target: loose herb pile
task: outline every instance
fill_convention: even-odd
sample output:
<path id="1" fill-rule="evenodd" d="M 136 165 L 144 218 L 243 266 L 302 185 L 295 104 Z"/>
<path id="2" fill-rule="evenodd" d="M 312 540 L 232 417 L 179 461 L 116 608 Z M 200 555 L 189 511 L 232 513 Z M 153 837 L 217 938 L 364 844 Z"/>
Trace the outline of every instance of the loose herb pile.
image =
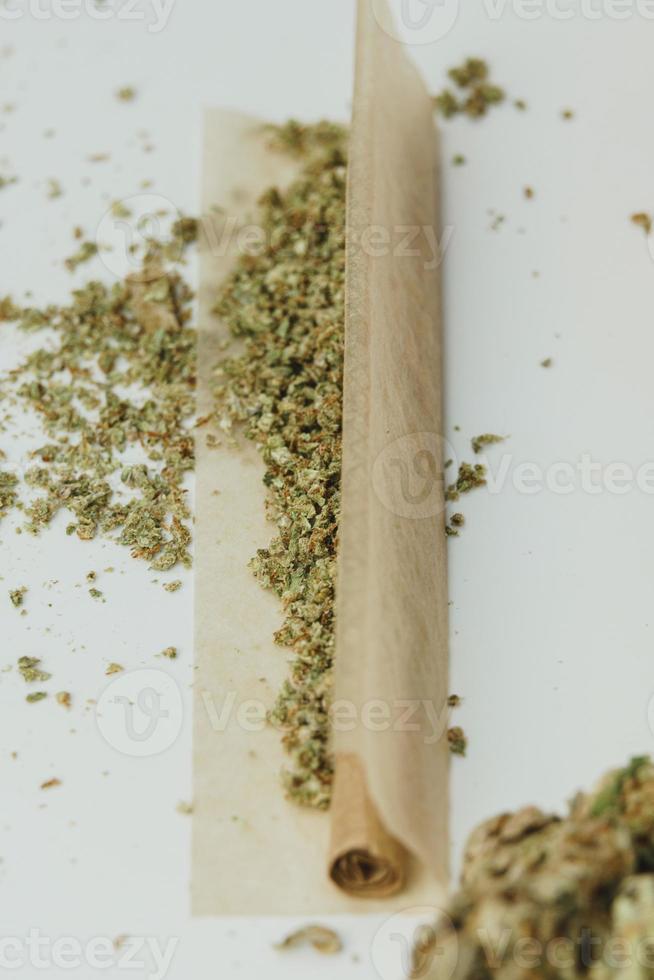
<path id="1" fill-rule="evenodd" d="M 333 772 L 329 718 L 334 646 L 334 589 L 340 496 L 344 317 L 346 130 L 329 122 L 306 127 L 293 122 L 271 133 L 275 146 L 301 159 L 301 173 L 286 190 L 269 189 L 260 200 L 260 218 L 265 234 L 265 249 L 257 256 L 244 255 L 222 290 L 215 308 L 235 337 L 244 340 L 243 354 L 224 360 L 218 368 L 217 403 L 223 426 L 242 423 L 246 436 L 257 443 L 266 467 L 264 480 L 269 492 L 268 512 L 277 532 L 267 549 L 261 549 L 251 563 L 258 581 L 282 598 L 286 619 L 274 639 L 294 652 L 289 676 L 271 713 L 271 721 L 280 727 L 291 763 L 283 778 L 290 799 L 320 809 L 329 805 Z"/>
<path id="2" fill-rule="evenodd" d="M 468 58 L 462 65 L 449 70 L 447 74 L 456 87 L 455 91 L 447 87 L 433 98 L 435 109 L 446 119 L 463 113 L 471 118 L 479 118 L 485 115 L 491 106 L 505 102 L 505 91 L 489 80 L 489 68 L 484 60 L 477 58 Z"/>
<path id="3" fill-rule="evenodd" d="M 189 424 L 195 408 L 195 333 L 189 326 L 191 293 L 176 267 L 196 233 L 196 222 L 183 218 L 174 223 L 170 240 L 148 243 L 139 272 L 110 287 L 94 280 L 73 291 L 69 305 L 21 309 L 7 299 L 0 306 L 4 320 L 15 320 L 23 331 L 45 331 L 44 344 L 1 380 L 0 393 L 5 401 L 37 415 L 46 440 L 31 455 L 34 465 L 25 471 L 24 482 L 35 494 L 28 503 L 19 501 L 17 476 L 0 472 L 0 515 L 17 506 L 24 508 L 29 532 L 37 533 L 51 523 L 61 510 L 71 516 L 66 531 L 86 541 L 101 533 L 110 533 L 136 557 L 148 561 L 153 569 L 165 570 L 179 563 L 190 565 L 190 513 L 185 500 L 184 477 L 193 468 L 193 440 Z"/>
<path id="4" fill-rule="evenodd" d="M 487 820 L 472 833 L 466 845 L 460 890 L 447 909 L 448 919 L 423 933 L 414 950 L 413 976 L 447 977 L 456 980 L 515 980 L 519 978 L 608 980 L 613 977 L 645 978 L 651 976 L 654 950 L 654 765 L 648 757 L 637 757 L 624 769 L 608 773 L 593 793 L 576 795 L 563 819 L 531 806 Z"/>

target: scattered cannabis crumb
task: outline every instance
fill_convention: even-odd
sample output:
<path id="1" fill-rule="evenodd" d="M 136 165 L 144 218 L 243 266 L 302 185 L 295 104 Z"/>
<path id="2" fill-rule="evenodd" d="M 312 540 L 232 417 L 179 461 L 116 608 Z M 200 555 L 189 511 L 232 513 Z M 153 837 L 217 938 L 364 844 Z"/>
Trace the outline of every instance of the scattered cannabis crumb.
<path id="1" fill-rule="evenodd" d="M 223 361 L 217 375 L 217 412 L 223 430 L 238 422 L 259 447 L 266 467 L 264 482 L 268 489 L 268 511 L 277 528 L 277 536 L 252 559 L 252 569 L 263 587 L 271 589 L 282 599 L 286 619 L 274 639 L 294 652 L 289 675 L 270 716 L 281 732 L 292 765 L 282 776 L 289 797 L 302 804 L 325 809 L 329 804 L 333 772 L 328 711 L 331 697 L 334 642 L 334 587 L 339 510 L 344 319 L 346 132 L 342 127 L 325 122 L 306 127 L 295 122 L 267 130 L 274 145 L 302 159 L 302 171 L 287 189 L 270 188 L 259 201 L 266 249 L 258 256 L 243 256 L 222 291 L 215 309 L 235 336 L 244 340 L 244 354 Z"/>
<path id="2" fill-rule="evenodd" d="M 486 62 L 478 58 L 468 58 L 461 66 L 452 68 L 448 72 L 448 76 L 456 86 L 456 91 L 446 88 L 433 98 L 435 108 L 443 117 L 448 118 L 461 114 L 467 115 L 471 118 L 483 117 L 491 106 L 502 103 L 506 97 L 503 89 L 488 80 L 489 70 Z"/>
<path id="3" fill-rule="evenodd" d="M 49 789 L 58 787 L 62 785 L 61 780 L 55 777 L 48 780 L 42 783 L 40 788 L 46 790 L 44 789 Z"/>
<path id="4" fill-rule="evenodd" d="M 337 933 L 332 929 L 318 925 L 307 925 L 291 933 L 280 942 L 274 945 L 277 950 L 285 950 L 299 946 L 309 944 L 318 952 L 329 955 L 336 954 L 342 950 L 342 943 Z"/>
<path id="5" fill-rule="evenodd" d="M 174 580 L 163 585 L 164 590 L 170 593 L 176 592 L 181 588 L 182 584 L 181 580 Z"/>
<path id="6" fill-rule="evenodd" d="M 177 648 L 173 646 L 169 646 L 162 651 L 162 656 L 163 656 L 169 659 L 176 659 L 178 655 Z"/>
<path id="7" fill-rule="evenodd" d="M 466 157 L 461 154 L 455 154 L 452 159 L 453 166 L 460 166 L 465 165 L 466 161 Z"/>
<path id="8" fill-rule="evenodd" d="M 26 701 L 29 703 L 36 703 L 41 701 L 47 698 L 47 692 L 40 691 L 31 693 L 26 696 Z"/>
<path id="9" fill-rule="evenodd" d="M 551 367 L 553 363 L 553 359 L 551 357 L 547 357 L 540 362 L 540 366 L 544 368 L 549 368 Z"/>
<path id="10" fill-rule="evenodd" d="M 458 500 L 461 494 L 467 493 L 476 488 L 486 485 L 486 469 L 484 465 L 480 464 L 470 464 L 465 462 L 460 464 L 456 481 L 450 484 L 447 489 L 445 495 L 447 500 L 452 501 Z"/>
<path id="11" fill-rule="evenodd" d="M 64 264 L 69 271 L 73 272 L 81 265 L 91 260 L 99 251 L 97 243 L 90 241 L 84 241 L 80 246 L 76 253 L 65 259 Z"/>
<path id="12" fill-rule="evenodd" d="M 481 452 L 484 447 L 491 445 L 500 443 L 504 441 L 506 437 L 490 433 L 486 433 L 472 438 L 471 445 L 474 453 L 477 454 Z"/>
<path id="13" fill-rule="evenodd" d="M 136 89 L 131 86 L 126 86 L 117 90 L 116 94 L 116 98 L 120 101 L 128 102 L 133 101 L 136 97 Z"/>
<path id="14" fill-rule="evenodd" d="M 24 597 L 28 590 L 26 586 L 22 586 L 9 591 L 9 597 L 13 606 L 17 608 L 23 605 Z"/>
<path id="15" fill-rule="evenodd" d="M 25 682 L 29 683 L 46 681 L 50 679 L 51 675 L 39 668 L 41 659 L 27 656 L 21 656 L 18 661 L 18 669 Z"/>
<path id="16" fill-rule="evenodd" d="M 118 663 L 112 662 L 106 667 L 105 675 L 109 676 L 124 671 L 124 667 Z"/>
<path id="17" fill-rule="evenodd" d="M 515 99 L 514 102 L 514 107 L 520 111 L 525 111 L 527 108 L 527 102 L 522 99 Z"/>
<path id="18" fill-rule="evenodd" d="M 18 178 L 15 176 L 6 176 L 0 175 L 0 190 L 4 189 L 9 186 L 18 182 Z"/>
<path id="19" fill-rule="evenodd" d="M 50 199 L 55 199 L 61 197 L 63 194 L 63 190 L 61 185 L 59 181 L 53 177 L 48 180 L 48 184 L 47 197 Z"/>
<path id="20" fill-rule="evenodd" d="M 462 728 L 458 726 L 455 726 L 448 729 L 447 735 L 450 752 L 455 755 L 465 756 L 467 747 L 467 738 Z"/>
<path id="21" fill-rule="evenodd" d="M 456 707 L 460 706 L 462 700 L 460 696 L 456 694 L 451 694 L 448 698 L 448 707 Z"/>
<path id="22" fill-rule="evenodd" d="M 567 108 L 567 109 L 562 110 L 561 115 L 564 120 L 570 120 L 574 118 L 575 112 L 571 109 Z"/>
<path id="23" fill-rule="evenodd" d="M 91 588 L 87 591 L 89 591 L 89 595 L 93 598 L 97 600 L 104 600 L 104 595 L 102 591 L 96 588 Z"/>
<path id="24" fill-rule="evenodd" d="M 529 200 L 535 198 L 535 193 L 534 189 L 530 186 L 525 186 L 523 192 L 525 198 Z"/>
<path id="25" fill-rule="evenodd" d="M 195 332 L 190 326 L 192 293 L 177 270 L 198 229 L 195 219 L 183 217 L 172 223 L 170 237 L 147 241 L 137 269 L 123 281 L 106 286 L 95 279 L 74 290 L 68 305 L 18 309 L 8 299 L 2 301 L 0 312 L 28 333 L 48 330 L 48 338 L 16 368 L 0 377 L 0 396 L 6 404 L 37 413 L 43 433 L 43 444 L 33 452 L 20 486 L 33 496 L 25 508 L 27 530 L 37 534 L 64 510 L 71 516 L 66 531 L 88 541 L 101 534 L 111 537 L 158 571 L 190 563 L 190 512 L 186 501 L 185 476 L 193 469 L 193 437 L 189 427 L 195 408 Z M 0 472 L 0 515 L 18 504 L 19 484 L 13 475 Z M 77 239 L 83 238 L 82 229 L 75 230 Z"/>
<path id="26" fill-rule="evenodd" d="M 652 228 L 652 216 L 646 212 L 639 212 L 632 214 L 630 219 L 632 223 L 644 229 L 646 235 L 650 235 Z"/>
<path id="27" fill-rule="evenodd" d="M 188 802 L 180 801 L 177 805 L 176 809 L 179 814 L 186 815 L 191 815 L 194 810 L 193 804 Z"/>
<path id="28" fill-rule="evenodd" d="M 448 964 L 447 976 L 455 980 L 490 978 L 508 980 L 524 977 L 611 980 L 629 976 L 643 980 L 652 971 L 644 966 L 644 956 L 651 954 L 654 911 L 654 766 L 649 757 L 636 757 L 624 768 L 607 773 L 591 793 L 577 792 L 563 817 L 532 806 L 500 814 L 480 824 L 468 838 L 462 863 L 463 870 L 458 893 L 450 900 L 442 921 L 426 931 L 414 948 L 412 977 L 425 976 L 430 962 Z M 521 956 L 529 948 L 529 967 L 523 970 Z"/>
<path id="29" fill-rule="evenodd" d="M 55 696 L 57 703 L 64 707 L 68 709 L 71 707 L 72 702 L 72 698 L 70 693 L 66 691 L 59 691 Z"/>

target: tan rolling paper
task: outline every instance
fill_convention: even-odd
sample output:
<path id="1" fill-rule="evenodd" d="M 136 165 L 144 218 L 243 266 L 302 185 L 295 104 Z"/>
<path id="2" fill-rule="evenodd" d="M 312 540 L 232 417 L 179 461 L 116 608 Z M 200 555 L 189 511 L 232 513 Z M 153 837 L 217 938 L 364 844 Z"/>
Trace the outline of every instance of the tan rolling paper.
<path id="1" fill-rule="evenodd" d="M 402 889 L 412 853 L 443 881 L 447 872 L 448 749 L 447 744 L 447 596 L 441 444 L 441 362 L 438 239 L 438 157 L 431 99 L 394 35 L 380 1 L 360 0 L 355 91 L 349 163 L 347 277 L 342 506 L 340 527 L 334 719 L 336 764 L 330 856 L 330 876 L 347 893 L 378 898 Z"/>

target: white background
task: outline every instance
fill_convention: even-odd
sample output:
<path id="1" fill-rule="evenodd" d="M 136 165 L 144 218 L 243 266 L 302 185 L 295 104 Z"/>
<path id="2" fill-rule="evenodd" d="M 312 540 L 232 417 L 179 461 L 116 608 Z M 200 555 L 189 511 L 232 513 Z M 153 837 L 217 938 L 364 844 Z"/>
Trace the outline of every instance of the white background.
<path id="1" fill-rule="evenodd" d="M 488 58 L 496 81 L 530 106 L 523 114 L 508 104 L 476 124 L 464 118 L 443 125 L 443 220 L 451 235 L 444 262 L 447 432 L 458 458 L 470 458 L 469 437 L 488 430 L 511 436 L 487 455 L 493 471 L 509 453 L 509 474 L 500 492 L 477 491 L 461 503 L 468 525 L 450 549 L 452 688 L 466 699 L 458 717 L 471 739 L 467 759 L 453 762 L 453 861 L 472 825 L 499 810 L 532 801 L 556 808 L 605 769 L 653 746 L 647 715 L 654 682 L 650 620 L 653 588 L 652 495 L 633 487 L 625 492 L 522 493 L 512 483 L 516 465 L 576 463 L 584 453 L 603 466 L 622 461 L 636 469 L 654 457 L 652 396 L 654 264 L 643 231 L 628 222 L 631 212 L 654 208 L 651 47 L 654 28 L 646 3 L 516 4 L 486 1 L 459 9 L 454 27 L 434 42 L 412 50 L 432 90 L 442 87 L 447 67 L 472 54 Z M 381 919 L 339 920 L 346 951 L 336 960 L 270 948 L 294 923 L 278 920 L 190 921 L 188 888 L 190 819 L 176 812 L 177 801 L 190 798 L 190 685 L 192 681 L 192 575 L 176 595 L 164 593 L 155 576 L 112 544 L 64 538 L 63 521 L 39 539 L 16 535 L 9 519 L 0 528 L 2 589 L 28 584 L 25 618 L 1 600 L 0 670 L 24 654 L 38 655 L 75 700 L 70 714 L 52 702 L 26 706 L 24 685 L 14 670 L 0 675 L 0 932 L 23 940 L 34 927 L 49 939 L 128 935 L 179 939 L 169 978 L 334 976 L 399 978 L 398 943 L 374 937 Z M 130 14 L 115 1 L 102 21 L 95 6 L 69 4 L 67 21 L 45 4 L 19 7 L 20 17 L 1 20 L 0 96 L 15 109 L 0 114 L 0 173 L 20 175 L 20 183 L 0 192 L 1 291 L 43 302 L 64 300 L 72 280 L 60 261 L 75 250 L 70 229 L 79 223 L 92 237 L 110 201 L 138 193 L 141 180 L 188 214 L 198 210 L 202 108 L 214 104 L 274 119 L 348 118 L 353 54 L 353 9 L 349 0 L 175 1 L 164 28 L 147 2 Z M 172 748 L 150 759 L 120 755 L 98 734 L 93 703 L 103 692 L 107 662 L 161 670 L 156 653 L 169 644 L 179 646 L 180 659 L 163 665 L 183 690 L 186 710 L 182 730 Z M 12 328 L 1 326 L 1 365 L 13 364 L 18 342 Z M 0 438 L 16 466 L 26 443 L 20 428 Z M 106 604 L 90 599 L 84 574 L 96 568 Z M 120 103 L 113 91 L 130 83 L 139 90 L 136 103 Z M 73 283 L 107 271 L 100 263 L 80 269 Z M 47 200 L 46 181 L 59 179 L 65 196 Z M 38 786 L 53 775 L 63 782 L 47 794 Z M 44 969 L 29 965 L 13 975 L 41 976 Z M 90 153 L 110 152 L 109 162 L 89 163 Z M 467 166 L 452 167 L 452 154 L 465 153 Z M 60 975 L 96 976 L 91 966 Z M 560 111 L 569 105 L 576 116 L 566 123 Z M 536 189 L 533 201 L 523 198 L 525 184 Z M 506 217 L 495 231 L 491 211 Z M 122 968 L 96 972 L 121 977 Z"/>

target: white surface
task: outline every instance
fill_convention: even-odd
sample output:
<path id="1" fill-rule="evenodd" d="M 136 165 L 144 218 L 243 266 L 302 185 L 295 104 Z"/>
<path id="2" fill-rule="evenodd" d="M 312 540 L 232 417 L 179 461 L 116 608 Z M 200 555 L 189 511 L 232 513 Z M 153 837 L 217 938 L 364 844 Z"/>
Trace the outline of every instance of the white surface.
<path id="1" fill-rule="evenodd" d="M 525 114 L 507 105 L 476 125 L 463 118 L 444 125 L 444 223 L 453 229 L 445 260 L 448 431 L 461 458 L 470 458 L 468 438 L 482 431 L 510 432 L 510 441 L 488 453 L 494 471 L 507 451 L 513 459 L 501 493 L 476 492 L 462 502 L 468 525 L 451 547 L 452 687 L 466 699 L 458 718 L 470 737 L 469 756 L 453 764 L 453 854 L 478 819 L 531 799 L 555 807 L 606 767 L 653 746 L 646 711 L 654 687 L 649 626 L 654 555 L 650 542 L 651 493 L 518 493 L 510 480 L 519 463 L 576 462 L 585 452 L 604 465 L 621 460 L 636 468 L 653 457 L 654 427 L 651 399 L 653 261 L 641 230 L 628 223 L 631 212 L 653 207 L 654 132 L 650 124 L 652 22 L 632 8 L 618 21 L 597 1 L 600 17 L 521 19 L 517 2 L 493 19 L 491 3 L 466 5 L 452 30 L 436 43 L 415 46 L 415 56 L 434 90 L 443 84 L 445 68 L 469 53 L 489 58 L 497 81 L 530 104 Z M 191 576 L 177 595 L 165 594 L 149 572 L 111 544 L 64 541 L 62 525 L 38 539 L 15 535 L 9 520 L 0 529 L 3 589 L 27 583 L 26 618 L 2 602 L 2 668 L 24 653 L 37 654 L 76 698 L 70 715 L 53 703 L 26 706 L 16 673 L 0 674 L 0 932 L 23 943 L 31 928 L 54 939 L 129 935 L 179 940 L 169 978 L 260 977 L 348 976 L 393 979 L 400 975 L 399 943 L 372 942 L 380 919 L 340 921 L 347 951 L 337 960 L 270 948 L 291 924 L 285 921 L 191 921 L 188 913 L 189 821 L 174 810 L 190 793 Z M 71 281 L 60 260 L 74 250 L 70 229 L 77 223 L 93 234 L 110 200 L 138 193 L 141 179 L 153 178 L 155 191 L 191 214 L 197 209 L 201 110 L 204 105 L 230 106 L 274 119 L 348 116 L 354 15 L 347 0 L 231 3 L 178 0 L 163 31 L 151 32 L 152 8 L 141 6 L 147 20 L 37 17 L 33 11 L 0 24 L 0 43 L 16 50 L 0 59 L 1 100 L 17 107 L 1 117 L 0 158 L 21 182 L 0 192 L 2 292 L 33 290 L 37 301 L 63 300 Z M 184 693 L 186 713 L 174 747 L 149 759 L 128 758 L 106 744 L 98 732 L 90 699 L 101 697 L 109 659 L 131 668 L 160 666 L 153 654 L 171 643 L 180 647 L 180 661 L 165 665 Z M 84 574 L 111 565 L 117 571 L 99 575 L 107 604 L 88 599 Z M 13 358 L 14 331 L 0 329 L 2 365 Z M 135 104 L 116 102 L 114 90 L 129 83 L 139 90 Z M 45 184 L 49 176 L 60 179 L 66 196 L 49 202 Z M 56 774 L 64 784 L 46 795 L 38 785 Z M 506 215 L 505 224 L 492 232 L 489 208 Z M 107 163 L 87 163 L 89 153 L 111 152 Z M 14 976 L 41 976 L 44 969 L 28 965 Z M 21 443 L 2 437 L 16 462 Z M 460 151 L 469 159 L 460 169 L 448 163 Z M 566 105 L 577 111 L 570 123 L 559 116 Z M 532 202 L 521 195 L 526 183 L 537 190 Z M 555 358 L 550 371 L 538 366 L 546 355 Z M 51 964 L 48 976 L 71 973 Z M 155 149 L 144 153 L 145 129 Z"/>

